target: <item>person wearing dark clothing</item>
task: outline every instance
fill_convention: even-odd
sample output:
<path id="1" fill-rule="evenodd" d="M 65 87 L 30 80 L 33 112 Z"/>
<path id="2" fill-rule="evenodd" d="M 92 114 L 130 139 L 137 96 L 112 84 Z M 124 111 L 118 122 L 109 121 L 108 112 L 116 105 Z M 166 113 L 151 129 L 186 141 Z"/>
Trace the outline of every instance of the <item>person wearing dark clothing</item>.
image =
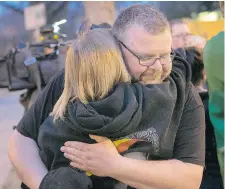
<path id="1" fill-rule="evenodd" d="M 64 157 L 59 148 L 67 141 L 79 141 L 89 143 L 95 143 L 89 136 L 89 134 L 104 136 L 109 138 L 116 143 L 121 142 L 117 148 L 119 152 L 125 156 L 131 154 L 138 153 L 139 158 L 143 158 L 147 160 L 162 160 L 175 158 L 190 162 L 194 162 L 198 164 L 204 165 L 204 160 L 196 158 L 203 152 L 200 151 L 188 158 L 184 156 L 182 151 L 174 149 L 174 145 L 178 147 L 182 141 L 175 141 L 176 135 L 179 130 L 179 125 L 186 120 L 190 120 L 188 114 L 182 120 L 182 111 L 189 109 L 185 105 L 185 99 L 189 98 L 189 92 L 193 90 L 190 84 L 190 69 L 186 62 L 177 55 L 173 61 L 173 68 L 171 74 L 163 83 L 158 86 L 154 85 L 143 85 L 136 82 L 131 84 L 129 82 L 116 84 L 107 96 L 100 100 L 92 101 L 87 104 L 83 103 L 79 99 L 69 103 L 65 112 L 65 119 L 57 119 L 54 123 L 54 116 L 48 116 L 38 130 L 38 135 L 31 136 L 36 140 L 40 150 L 40 157 L 50 172 L 43 180 L 40 189 L 44 189 L 56 180 L 55 173 L 53 175 L 51 170 L 55 171 L 60 168 L 69 166 L 69 160 Z M 115 182 L 105 179 L 93 178 L 94 185 L 98 185 L 98 189 L 100 189 L 99 183 L 101 180 L 101 188 L 114 188 Z M 70 186 L 68 181 L 63 179 L 66 175 L 62 176 L 59 171 L 57 171 L 61 176 L 60 183 L 64 182 L 64 186 L 68 189 L 73 188 L 74 184 Z M 201 101 L 196 102 L 190 99 L 191 108 L 202 109 Z M 125 140 L 130 142 L 126 150 L 120 150 L 120 145 L 125 144 L 120 141 Z M 90 180 L 86 178 L 87 183 L 86 188 L 91 187 Z M 21 133 L 26 134 L 19 125 L 17 129 Z M 186 149 L 185 153 L 191 152 L 194 149 Z M 84 173 L 82 171 L 80 175 L 84 177 Z M 154 127 L 155 123 L 157 123 L 157 127 Z M 74 177 L 78 174 L 76 171 Z M 82 178 L 80 182 L 86 179 Z M 158 92 L 159 88 L 161 92 Z M 110 187 L 110 181 L 112 184 Z"/>
<path id="2" fill-rule="evenodd" d="M 46 119 L 50 114 L 57 125 L 59 118 L 64 117 L 64 121 L 73 124 L 66 124 L 64 129 L 68 128 L 79 120 L 79 130 L 83 133 L 77 132 L 77 136 L 84 135 L 83 140 L 90 140 L 87 133 L 93 125 L 102 132 L 110 131 L 111 136 L 122 129 L 122 135 L 117 138 L 110 137 L 107 141 L 92 144 L 73 141 L 65 143 L 73 143 L 75 155 L 70 156 L 68 146 L 64 146 L 60 149 L 65 155 L 71 167 L 77 171 L 82 170 L 92 179 L 93 175 L 102 179 L 112 179 L 117 180 L 115 188 L 168 188 L 187 189 L 199 187 L 204 165 L 205 144 L 204 111 L 202 103 L 198 94 L 190 81 L 190 69 L 184 59 L 177 57 L 173 58 L 171 51 L 171 35 L 168 22 L 161 12 L 148 5 L 135 5 L 125 10 L 113 25 L 111 32 L 120 46 L 120 50 L 114 58 L 103 59 L 91 52 L 92 46 L 98 44 L 89 42 L 89 50 L 82 64 L 74 64 L 78 69 L 73 69 L 66 67 L 65 74 L 56 76 L 39 97 L 37 101 L 20 122 L 10 143 L 10 157 L 16 168 L 21 175 L 25 184 L 32 188 L 39 188 L 39 186 L 47 186 L 49 182 L 63 182 L 63 178 L 59 179 L 56 178 L 59 172 L 54 169 L 49 171 L 38 154 L 39 150 L 36 146 Z M 139 117 L 133 117 L 132 108 L 124 112 L 119 112 L 121 107 L 115 105 L 118 103 L 108 103 L 117 111 L 111 112 L 111 116 L 99 116 L 107 113 L 96 105 L 110 99 L 120 86 L 114 84 L 125 83 L 130 80 L 124 74 L 120 74 L 116 81 L 110 83 L 110 87 L 103 91 L 106 86 L 101 84 L 114 73 L 118 74 L 124 68 L 116 69 L 117 65 L 125 65 L 134 83 L 127 85 L 132 88 L 130 95 L 134 97 L 131 104 L 124 100 L 122 94 L 117 101 L 124 104 L 124 108 L 135 104 L 137 110 L 139 97 L 135 100 L 137 94 L 149 103 L 142 102 L 144 110 L 139 120 L 140 127 L 134 124 L 134 132 L 126 124 L 116 125 L 117 130 L 111 133 L 109 125 L 119 120 L 120 114 L 129 113 L 134 120 Z M 76 107 L 89 114 L 85 114 L 82 121 L 83 114 L 79 111 L 78 117 L 73 118 L 69 112 L 74 112 Z M 94 69 L 90 69 L 91 65 L 102 70 L 102 74 L 91 75 Z M 80 66 L 88 62 L 88 58 L 93 58 L 90 65 L 80 70 Z M 151 115 L 148 114 L 147 103 L 152 104 Z M 97 45 L 96 51 L 103 49 L 108 52 L 105 46 Z M 70 60 L 75 62 L 81 60 L 78 56 L 74 56 Z M 21 149 L 29 143 L 29 152 Z M 17 148 L 14 142 L 17 138 L 21 146 Z M 98 125 L 98 121 L 98 116 L 105 125 Z M 135 83 L 141 87 L 142 91 L 136 90 Z M 79 54 L 77 50 L 67 50 L 71 53 Z M 66 90 L 72 84 L 79 87 Z M 121 51 L 124 59 L 124 64 L 119 64 L 122 58 Z M 78 144 L 83 145 L 80 150 L 76 148 Z M 85 73 L 90 73 L 83 77 L 79 77 Z M 129 151 L 132 149 L 139 149 L 135 152 Z M 86 119 L 90 124 L 83 124 Z M 98 188 L 93 181 L 93 188 Z M 146 150 L 145 143 L 150 144 Z M 99 181 L 101 185 L 108 183 Z M 74 92 L 78 98 L 73 98 Z M 73 107 L 73 103 L 80 105 Z M 94 117 L 86 118 L 90 114 Z M 92 140 L 97 138 L 91 135 Z M 71 74 L 77 78 L 69 77 Z M 60 88 L 62 93 L 57 93 Z M 81 151 L 85 156 L 81 157 Z M 66 106 L 71 103 L 72 107 Z M 150 120 L 149 124 L 145 118 Z M 88 156 L 84 153 L 90 152 Z M 88 36 L 84 35 L 83 40 Z M 86 105 L 79 104 L 79 101 Z M 80 74 L 75 74 L 77 70 Z M 182 184 L 186 181 L 185 186 Z M 127 18 L 126 22 L 123 18 Z"/>
<path id="3" fill-rule="evenodd" d="M 206 129 L 205 133 L 206 133 L 205 139 L 206 137 L 206 142 L 205 147 L 206 145 L 205 164 L 205 169 L 203 173 L 203 177 L 200 189 L 213 189 L 211 188 L 220 189 L 224 189 L 223 185 L 222 176 L 220 172 L 219 161 L 218 163 L 217 153 L 216 142 L 215 138 L 214 129 L 209 116 L 208 104 L 209 98 L 208 92 L 199 92 L 200 96 L 203 102 L 203 103 L 205 110 L 205 117 Z"/>
<path id="4" fill-rule="evenodd" d="M 222 178 L 220 171 L 219 162 L 218 163 L 217 153 L 216 142 L 215 138 L 214 129 L 211 121 L 209 115 L 208 103 L 209 99 L 209 95 L 207 89 L 203 88 L 206 81 L 206 75 L 205 73 L 202 52 L 200 49 L 194 47 L 190 47 L 182 50 L 178 49 L 179 52 L 183 52 L 184 57 L 191 66 L 192 74 L 192 82 L 198 91 L 204 106 L 205 110 L 205 114 L 206 132 L 205 130 L 206 143 L 205 164 L 205 168 L 203 173 L 203 177 L 200 189 L 223 189 L 223 185 Z M 185 52 L 182 51 L 184 50 Z"/>

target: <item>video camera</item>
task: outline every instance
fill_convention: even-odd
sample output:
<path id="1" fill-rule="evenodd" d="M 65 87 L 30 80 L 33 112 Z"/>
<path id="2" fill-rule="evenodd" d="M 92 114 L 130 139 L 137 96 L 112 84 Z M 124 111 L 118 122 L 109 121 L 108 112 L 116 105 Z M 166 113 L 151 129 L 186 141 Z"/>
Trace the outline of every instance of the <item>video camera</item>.
<path id="1" fill-rule="evenodd" d="M 24 45 L 20 44 L 20 48 L 15 48 L 10 50 L 5 56 L 0 58 L 0 88 L 5 88 L 7 87 L 10 91 L 26 89 L 40 88 L 46 85 L 51 77 L 60 70 L 60 62 L 58 59 L 58 55 L 56 49 L 61 46 L 66 46 L 68 43 L 61 43 L 55 40 L 50 41 L 44 41 L 39 43 L 35 43 Z M 47 54 L 39 49 L 46 49 L 50 48 L 54 49 L 52 52 Z"/>

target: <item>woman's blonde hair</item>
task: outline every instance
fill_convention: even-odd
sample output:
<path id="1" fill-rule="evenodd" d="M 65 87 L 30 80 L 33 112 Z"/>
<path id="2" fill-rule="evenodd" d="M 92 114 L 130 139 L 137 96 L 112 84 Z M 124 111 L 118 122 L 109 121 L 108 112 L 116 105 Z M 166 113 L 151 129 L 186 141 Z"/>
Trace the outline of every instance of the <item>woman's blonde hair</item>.
<path id="1" fill-rule="evenodd" d="M 59 118 L 63 119 L 68 104 L 71 100 L 78 99 L 83 103 L 89 103 L 87 102 L 101 99 L 107 95 L 114 85 L 120 82 L 126 82 L 130 81 L 130 77 L 128 72 L 123 61 L 122 55 L 118 44 L 111 34 L 109 30 L 105 29 L 95 29 L 90 31 L 86 34 L 79 36 L 70 47 L 67 52 L 65 70 L 65 76 L 64 89 L 62 94 L 59 99 L 55 105 L 51 115 L 54 116 L 54 120 Z"/>

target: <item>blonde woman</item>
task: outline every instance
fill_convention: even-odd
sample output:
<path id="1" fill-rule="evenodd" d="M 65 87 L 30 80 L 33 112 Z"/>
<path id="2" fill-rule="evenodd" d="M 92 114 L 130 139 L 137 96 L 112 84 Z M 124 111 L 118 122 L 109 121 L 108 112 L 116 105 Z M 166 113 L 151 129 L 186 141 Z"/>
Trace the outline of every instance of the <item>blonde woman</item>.
<path id="1" fill-rule="evenodd" d="M 148 151 L 156 154 L 159 147 L 158 140 L 158 136 L 155 132 L 154 128 L 149 128 L 147 132 L 141 131 L 135 134 L 142 121 L 143 101 L 149 98 L 144 99 L 144 94 L 147 92 L 148 88 L 138 83 L 129 84 L 131 79 L 124 63 L 118 42 L 114 39 L 109 30 L 103 29 L 96 29 L 84 34 L 80 34 L 70 47 L 67 52 L 65 71 L 65 78 L 64 89 L 51 114 L 45 121 L 40 128 L 38 138 L 38 144 L 40 151 L 40 157 L 49 170 L 54 170 L 49 172 L 41 184 L 40 188 L 49 188 L 52 183 L 55 188 L 54 182 L 49 182 L 53 177 L 55 181 L 63 177 L 63 187 L 68 189 L 75 185 L 79 188 L 88 188 L 92 186 L 91 179 L 100 183 L 106 188 L 112 188 L 120 184 L 115 184 L 113 180 L 104 179 L 100 180 L 93 175 L 86 173 L 82 173 L 69 167 L 69 162 L 60 151 L 60 147 L 67 141 L 70 140 L 91 143 L 95 142 L 91 138 L 90 134 L 105 136 L 112 139 L 119 153 L 124 153 L 129 157 L 140 159 L 148 159 Z M 160 77 L 157 77 L 157 72 L 153 73 L 151 83 L 160 83 Z M 153 107 L 149 103 L 146 113 L 150 112 L 149 110 Z M 152 148 L 144 145 L 152 141 Z M 151 138 L 146 138 L 150 134 Z M 131 153 L 125 153 L 129 151 L 130 149 Z M 86 175 L 91 176 L 89 179 Z"/>
<path id="2" fill-rule="evenodd" d="M 39 129 L 38 144 L 42 160 L 48 169 L 51 170 L 45 177 L 42 182 L 40 188 L 55 188 L 55 181 L 64 178 L 57 187 L 63 187 L 67 189 L 72 188 L 75 186 L 80 189 L 84 188 L 88 188 L 92 186 L 92 182 L 85 174 L 73 169 L 69 167 L 69 162 L 60 151 L 60 147 L 68 140 L 88 142 L 93 144 L 93 140 L 89 136 L 89 134 L 96 134 L 113 138 L 115 139 L 130 134 L 136 127 L 140 121 L 141 115 L 141 107 L 137 107 L 136 97 L 130 85 L 130 77 L 123 60 L 119 45 L 107 29 L 96 29 L 85 33 L 79 33 L 76 39 L 70 47 L 67 52 L 65 71 L 65 78 L 64 89 L 52 112 Z M 124 102 L 126 93 L 130 93 L 126 103 Z M 124 141 L 117 140 L 117 146 Z M 115 185 L 111 181 L 108 187 Z M 131 127 L 129 132 L 127 126 Z M 130 123 L 133 119 L 135 123 Z M 114 121 L 115 117 L 119 120 Z M 138 115 L 135 114 L 138 109 Z M 131 109 L 129 114 L 128 109 Z M 124 140 L 129 143 L 129 140 Z"/>

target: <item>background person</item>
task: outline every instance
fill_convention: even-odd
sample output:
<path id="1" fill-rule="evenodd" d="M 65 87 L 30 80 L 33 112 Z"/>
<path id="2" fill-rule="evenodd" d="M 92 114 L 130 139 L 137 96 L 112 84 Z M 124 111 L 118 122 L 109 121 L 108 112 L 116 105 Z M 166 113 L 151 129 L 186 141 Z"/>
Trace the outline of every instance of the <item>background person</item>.
<path id="1" fill-rule="evenodd" d="M 217 151 L 215 137 L 214 129 L 211 121 L 209 115 L 208 103 L 209 99 L 208 91 L 205 87 L 205 83 L 207 79 L 206 76 L 203 60 L 203 52 L 201 49 L 194 47 L 188 47 L 190 48 L 185 48 L 186 59 L 189 64 L 191 65 L 192 73 L 192 79 L 191 79 L 193 84 L 196 88 L 199 93 L 204 105 L 205 111 L 205 117 L 206 129 L 205 134 L 206 139 L 205 168 L 203 173 L 203 177 L 200 189 L 210 189 L 214 188 L 219 189 L 223 189 L 223 183 L 218 160 L 217 155 Z"/>

